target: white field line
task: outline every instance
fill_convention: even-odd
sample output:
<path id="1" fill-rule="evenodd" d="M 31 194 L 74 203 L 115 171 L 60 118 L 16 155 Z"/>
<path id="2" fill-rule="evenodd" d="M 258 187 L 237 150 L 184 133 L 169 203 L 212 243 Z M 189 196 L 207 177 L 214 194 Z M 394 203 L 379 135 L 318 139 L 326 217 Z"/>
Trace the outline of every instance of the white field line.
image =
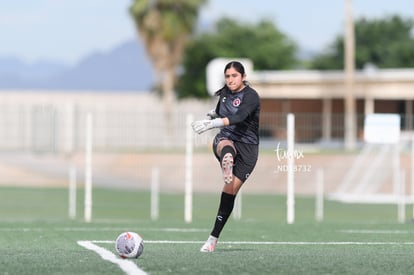
<path id="1" fill-rule="evenodd" d="M 93 251 L 100 255 L 102 259 L 109 261 L 118 265 L 126 274 L 131 275 L 143 275 L 147 274 L 142 270 L 133 262 L 125 259 L 121 259 L 111 252 L 95 244 L 96 243 L 103 243 L 107 244 L 116 242 L 112 240 L 92 240 L 90 241 L 78 241 L 77 243 L 81 246 L 85 248 Z M 224 241 L 219 244 L 232 245 L 300 245 L 345 245 L 414 245 L 414 242 L 268 242 L 246 241 Z M 159 240 L 145 240 L 144 243 L 149 244 L 201 244 L 205 241 L 181 241 Z"/>
<path id="2" fill-rule="evenodd" d="M 64 227 L 62 228 L 53 228 L 54 231 L 81 232 L 88 232 L 109 231 L 116 231 L 123 232 L 128 230 L 124 227 L 68 227 Z M 186 228 L 137 228 L 137 231 L 141 232 L 144 231 L 148 231 L 155 232 L 153 231 L 162 232 L 177 232 L 188 233 L 207 232 L 209 229 Z M 33 231 L 38 232 L 47 230 L 51 229 L 43 228 L 16 228 L 6 227 L 4 228 L 0 228 L 0 232 L 2 231 L 6 232 L 10 231 L 27 232 Z"/>
<path id="3" fill-rule="evenodd" d="M 100 255 L 102 259 L 106 260 L 118 265 L 126 274 L 131 275 L 145 275 L 148 274 L 141 269 L 133 262 L 129 260 L 119 258 L 114 254 L 108 250 L 94 244 L 93 242 L 89 241 L 78 241 L 77 244 L 89 250 L 91 250 L 95 252 Z"/>
<path id="4" fill-rule="evenodd" d="M 402 230 L 369 230 L 351 229 L 348 229 L 344 230 L 339 230 L 337 231 L 343 233 L 356 234 L 414 234 L 414 231 Z"/>
<path id="5" fill-rule="evenodd" d="M 414 242 L 349 242 L 345 241 L 341 242 L 309 242 L 303 241 L 305 242 L 285 242 L 287 241 L 273 242 L 269 241 L 269 242 L 245 241 L 220 241 L 219 244 L 238 245 L 414 245 Z M 144 240 L 145 245 L 146 244 L 199 244 L 204 243 L 204 241 L 181 241 L 159 240 Z M 102 240 L 94 240 L 89 242 L 98 243 L 114 243 L 114 241 Z"/>
<path id="6" fill-rule="evenodd" d="M 87 232 L 116 231 L 123 232 L 127 230 L 125 227 L 60 227 L 62 228 L 57 227 L 53 228 L 54 231 L 75 232 Z M 414 230 L 375 230 L 353 229 L 344 229 L 336 231 L 342 233 L 355 234 L 414 234 Z M 193 228 L 137 228 L 136 230 L 140 232 L 150 231 L 151 232 L 169 232 L 186 233 L 190 233 L 207 232 L 207 229 Z M 7 232 L 11 231 L 22 232 L 39 232 L 51 229 L 37 227 L 35 228 L 31 227 L 23 228 L 8 227 L 4 227 L 0 228 L 0 232 Z"/>
<path id="7" fill-rule="evenodd" d="M 54 231 L 77 232 L 86 232 L 117 231 L 122 232 L 128 230 L 124 227 L 67 227 L 57 228 L 53 228 Z M 342 233 L 355 234 L 414 234 L 414 230 L 375 230 L 353 229 L 344 229 L 336 231 Z M 207 229 L 191 228 L 137 228 L 137 231 L 142 232 L 148 231 L 155 232 L 169 232 L 186 233 L 190 233 L 207 232 Z M 24 232 L 39 232 L 47 230 L 51 230 L 44 228 L 31 228 L 29 227 L 25 228 L 3 227 L 5 228 L 0 228 L 0 232 L 7 232 L 11 231 Z"/>
<path id="8" fill-rule="evenodd" d="M 193 233 L 200 232 L 205 232 L 209 231 L 207 229 L 187 228 L 137 228 L 136 230 L 140 232 L 146 231 L 155 232 L 153 231 L 162 232 L 177 232 L 188 233 L 195 232 Z M 88 227 L 82 228 L 84 227 L 74 228 L 69 227 L 67 228 L 54 228 L 54 230 L 59 231 L 118 231 L 122 232 L 127 231 L 125 227 L 121 228 L 111 227 L 102 227 L 96 228 Z"/>

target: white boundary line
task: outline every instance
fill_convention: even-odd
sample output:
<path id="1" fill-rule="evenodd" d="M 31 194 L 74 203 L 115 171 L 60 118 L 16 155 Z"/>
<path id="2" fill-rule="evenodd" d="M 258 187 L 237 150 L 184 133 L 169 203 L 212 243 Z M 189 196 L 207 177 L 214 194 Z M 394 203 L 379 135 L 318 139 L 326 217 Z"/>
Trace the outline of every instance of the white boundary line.
<path id="1" fill-rule="evenodd" d="M 90 241 L 77 241 L 77 244 L 87 249 L 95 252 L 100 255 L 102 259 L 106 260 L 118 265 L 126 274 L 131 275 L 147 275 L 147 273 L 141 269 L 133 262 L 129 260 L 121 259 L 117 256 L 108 250 L 94 244 L 97 243 L 113 243 L 116 241 L 102 240 L 92 240 Z M 246 241 L 224 241 L 220 244 L 235 245 L 339 245 L 406 245 L 414 245 L 414 242 L 268 242 Z M 181 241 L 159 240 L 147 240 L 143 243 L 158 244 L 196 244 L 205 243 L 202 241 Z"/>
<path id="2" fill-rule="evenodd" d="M 340 230 L 337 232 L 352 234 L 414 234 L 414 231 L 402 230 L 366 230 L 352 229 L 348 229 L 346 230 Z"/>
<path id="3" fill-rule="evenodd" d="M 340 233 L 355 234 L 414 234 L 414 230 L 376 230 L 354 229 L 342 229 L 336 231 Z M 125 231 L 125 227 L 65 227 L 59 228 L 57 227 L 52 229 L 56 231 L 77 232 L 87 232 L 92 231 L 96 232 L 101 231 L 117 231 L 121 232 Z M 140 228 L 139 231 L 140 232 L 148 231 L 155 232 L 153 231 L 162 232 L 192 233 L 205 232 L 209 231 L 207 229 L 191 228 Z M 23 232 L 32 232 L 30 231 L 40 232 L 46 230 L 45 228 L 39 228 L 41 227 L 34 228 L 28 227 L 24 228 L 4 227 L 0 228 L 0 232 L 16 231 Z"/>
<path id="4" fill-rule="evenodd" d="M 331 241 L 333 242 L 305 242 L 307 241 L 299 242 L 285 242 L 287 241 L 275 242 L 270 241 L 268 242 L 246 241 L 223 241 L 219 244 L 250 245 L 414 245 L 414 242 L 353 242 L 349 241 L 337 242 Z M 181 241 L 159 240 L 144 240 L 144 243 L 155 244 L 197 244 L 204 243 L 204 241 Z M 91 241 L 91 243 L 114 243 L 114 241 L 96 240 Z"/>
<path id="5" fill-rule="evenodd" d="M 114 254 L 108 250 L 96 245 L 93 242 L 95 241 L 77 241 L 77 244 L 89 250 L 91 250 L 95 252 L 100 255 L 102 259 L 106 260 L 118 265 L 126 274 L 131 275 L 145 275 L 148 274 L 141 269 L 133 262 L 129 260 L 121 259 Z"/>
<path id="6" fill-rule="evenodd" d="M 58 231 L 76 232 L 76 231 L 80 232 L 99 231 L 115 231 L 124 232 L 126 227 L 68 227 L 63 227 L 61 228 L 53 228 L 53 230 Z M 153 231 L 164 232 L 174 232 L 189 233 L 208 232 L 208 229 L 186 228 L 185 229 L 181 228 L 139 228 L 138 230 L 139 232 L 148 231 L 155 232 Z M 40 228 L 21 228 L 5 227 L 0 229 L 0 231 L 21 231 L 25 232 L 36 231 L 44 231 L 50 229 Z"/>
<path id="7" fill-rule="evenodd" d="M 307 241 L 301 242 L 267 242 L 245 241 L 224 241 L 219 244 L 224 244 L 247 245 L 414 245 L 414 242 L 305 242 Z M 161 240 L 157 241 L 145 241 L 145 243 L 162 244 L 179 244 L 204 243 L 197 241 L 176 241 Z"/>

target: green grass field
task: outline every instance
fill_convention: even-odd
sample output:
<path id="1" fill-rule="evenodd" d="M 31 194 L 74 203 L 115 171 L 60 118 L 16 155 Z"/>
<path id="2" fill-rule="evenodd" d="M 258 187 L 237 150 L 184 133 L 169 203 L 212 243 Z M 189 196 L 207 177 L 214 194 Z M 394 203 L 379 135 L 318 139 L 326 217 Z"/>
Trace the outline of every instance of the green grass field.
<path id="1" fill-rule="evenodd" d="M 68 195 L 66 189 L 26 188 L 0 187 L 0 274 L 126 274 L 124 262 L 131 262 L 137 268 L 128 274 L 141 270 L 149 274 L 414 274 L 414 225 L 411 221 L 412 206 L 407 206 L 407 223 L 397 224 L 397 205 L 375 205 L 347 204 L 325 201 L 325 220 L 319 223 L 314 220 L 314 198 L 296 198 L 296 222 L 290 225 L 286 224 L 286 200 L 285 196 L 243 194 L 242 220 L 229 219 L 214 253 L 200 253 L 199 249 L 209 234 L 218 204 L 219 194 L 195 194 L 192 224 L 184 223 L 184 198 L 182 194 L 163 194 L 160 198 L 160 218 L 156 221 L 150 221 L 150 193 L 127 190 L 93 189 L 93 218 L 91 223 L 83 222 L 83 190 L 78 190 L 77 218 L 73 220 L 68 219 Z M 114 241 L 119 233 L 130 229 L 141 234 L 145 242 L 144 254 L 136 260 L 123 260 L 116 256 L 118 263 L 103 259 L 98 252 L 79 245 L 78 241 L 85 241 L 110 254 L 115 254 Z"/>

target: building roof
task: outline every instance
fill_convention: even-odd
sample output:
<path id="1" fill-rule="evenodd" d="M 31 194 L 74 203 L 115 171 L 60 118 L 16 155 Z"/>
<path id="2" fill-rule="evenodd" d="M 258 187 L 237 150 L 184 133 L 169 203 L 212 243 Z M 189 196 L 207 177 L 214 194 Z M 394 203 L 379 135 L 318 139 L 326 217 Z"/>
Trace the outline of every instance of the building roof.
<path id="1" fill-rule="evenodd" d="M 342 98 L 345 94 L 345 75 L 343 71 L 327 71 L 305 70 L 293 70 L 291 71 L 254 71 L 248 78 L 254 88 L 258 90 L 259 94 L 264 98 Z M 414 69 L 376 69 L 371 67 L 367 69 L 355 71 L 354 76 L 353 87 L 354 95 L 358 98 L 366 98 L 364 97 L 391 99 L 414 99 Z"/>

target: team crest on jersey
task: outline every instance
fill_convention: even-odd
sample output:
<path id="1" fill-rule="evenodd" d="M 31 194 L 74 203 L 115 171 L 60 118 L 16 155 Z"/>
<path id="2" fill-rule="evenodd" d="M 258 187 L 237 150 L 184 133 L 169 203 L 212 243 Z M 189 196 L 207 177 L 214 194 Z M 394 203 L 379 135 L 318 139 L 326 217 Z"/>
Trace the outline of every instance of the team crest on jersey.
<path id="1" fill-rule="evenodd" d="M 233 105 L 234 107 L 238 107 L 241 103 L 241 102 L 240 98 L 237 98 L 233 100 Z"/>

